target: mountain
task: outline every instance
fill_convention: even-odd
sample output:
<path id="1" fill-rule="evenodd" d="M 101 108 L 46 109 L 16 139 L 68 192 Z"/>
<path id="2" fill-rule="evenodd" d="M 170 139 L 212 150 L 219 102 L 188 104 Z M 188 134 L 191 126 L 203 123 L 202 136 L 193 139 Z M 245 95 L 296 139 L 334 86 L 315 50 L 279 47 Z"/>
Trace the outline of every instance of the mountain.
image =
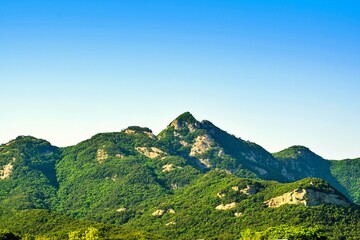
<path id="1" fill-rule="evenodd" d="M 265 179 L 280 179 L 284 180 L 283 176 L 270 169 L 279 167 L 278 163 L 274 157 L 264 149 L 256 144 L 235 137 L 220 129 L 208 121 L 198 122 L 188 111 L 170 123 L 166 129 L 162 131 L 159 135 L 160 142 L 163 144 L 175 154 L 180 155 L 186 158 L 191 159 L 193 163 L 205 169 L 213 169 L 220 168 L 241 177 L 257 177 Z"/>
<path id="2" fill-rule="evenodd" d="M 152 199 L 162 196 L 168 192 L 170 188 L 170 184 L 156 174 L 158 171 L 162 173 L 160 164 L 164 164 L 172 162 L 180 166 L 184 160 L 177 157 L 170 157 L 164 160 L 159 159 L 161 155 L 165 157 L 166 152 L 157 147 L 156 137 L 154 136 L 146 129 L 132 127 L 118 133 L 111 133 L 99 134 L 90 139 L 71 147 L 65 148 L 62 153 L 63 158 L 56 166 L 58 176 L 59 186 L 57 197 L 59 202 L 56 205 L 56 210 L 74 217 L 86 217 L 93 220 L 114 223 L 124 223 L 135 214 L 136 210 L 128 206 L 134 206 L 147 199 Z M 186 171 L 190 179 L 192 174 L 197 174 L 196 170 L 188 167 L 181 171 Z M 126 214 L 119 215 L 118 209 L 127 208 Z M 185 184 L 188 180 L 185 177 L 180 180 Z"/>
<path id="3" fill-rule="evenodd" d="M 219 168 L 227 171 L 240 177 L 249 177 L 287 182 L 298 180 L 308 177 L 315 177 L 324 179 L 339 190 L 343 194 L 356 203 L 360 203 L 360 189 L 357 188 L 360 176 L 360 164 L 358 160 L 332 161 L 324 159 L 305 147 L 301 146 L 294 146 L 274 154 L 268 152 L 260 146 L 254 143 L 240 139 L 220 129 L 210 122 L 205 120 L 201 122 L 197 121 L 188 111 L 170 123 L 158 136 L 160 142 L 173 154 L 182 156 L 192 162 L 194 166 L 201 166 L 206 170 Z M 340 173 L 345 174 L 349 171 L 353 173 L 348 180 L 341 177 Z M 351 165 L 352 169 L 347 168 Z"/>
<path id="4" fill-rule="evenodd" d="M 212 170 L 198 178 L 194 183 L 183 188 L 166 197 L 157 201 L 152 208 L 147 209 L 143 214 L 129 221 L 128 226 L 146 228 L 152 232 L 160 232 L 164 235 L 179 239 L 195 239 L 200 237 L 207 239 L 215 236 L 219 239 L 236 239 L 250 226 L 256 231 L 266 230 L 270 226 L 287 225 L 308 227 L 314 227 L 315 223 L 325 231 L 327 219 L 331 218 L 333 214 L 340 218 L 334 222 L 334 226 L 341 223 L 341 219 L 346 216 L 339 212 L 350 210 L 351 225 L 357 223 L 356 217 L 359 211 L 345 206 L 350 206 L 348 200 L 324 181 L 319 179 L 304 179 L 295 183 L 281 184 L 276 182 L 237 177 L 221 170 Z M 290 194 L 295 191 L 300 193 L 293 199 L 286 199 L 283 195 Z M 341 230 L 337 233 L 329 229 L 328 231 L 337 236 L 342 235 Z M 184 229 L 190 230 L 179 237 L 179 232 Z M 272 205 L 267 203 L 276 202 L 277 197 L 284 200 Z M 347 231 L 348 236 L 355 234 Z M 338 205 L 344 207 L 334 207 Z"/>
<path id="5" fill-rule="evenodd" d="M 282 174 L 290 181 L 297 180 L 308 177 L 316 177 L 321 178 L 327 181 L 345 195 L 356 203 L 360 203 L 360 191 L 358 187 L 360 182 L 360 163 L 359 159 L 336 161 L 338 160 L 326 160 L 312 152 L 311 150 L 303 146 L 294 146 L 273 154 L 282 164 Z"/>
<path id="6" fill-rule="evenodd" d="M 42 208 L 49 208 L 56 195 L 56 190 L 58 186 L 55 167 L 56 162 L 60 160 L 60 149 L 43 140 L 25 136 L 21 136 L 6 144 L 0 146 L 0 200 L 1 206 L 11 207 L 17 209 Z"/>
<path id="7" fill-rule="evenodd" d="M 260 238 L 307 238 L 311 239 L 323 237 L 336 239 L 359 235 L 359 207 L 355 203 L 360 203 L 360 159 L 336 161 L 323 159 L 304 146 L 294 146 L 274 154 L 270 153 L 260 146 L 227 133 L 208 121 L 198 121 L 187 111 L 175 119 L 156 136 L 147 127 L 131 126 L 119 132 L 97 134 L 89 139 L 72 146 L 61 148 L 52 145 L 47 141 L 28 136 L 22 136 L 0 146 L 0 223 L 0 229 L 5 229 L 3 235 L 23 236 L 27 234 L 46 237 L 75 239 L 96 232 L 101 238 L 116 239 L 146 238 L 151 239 L 171 238 L 182 239 L 204 238 L 235 239 L 256 236 Z M 14 223 L 26 221 L 30 215 L 34 215 L 34 221 L 20 225 Z M 35 221 L 43 221 L 44 228 L 30 226 L 39 224 Z"/>

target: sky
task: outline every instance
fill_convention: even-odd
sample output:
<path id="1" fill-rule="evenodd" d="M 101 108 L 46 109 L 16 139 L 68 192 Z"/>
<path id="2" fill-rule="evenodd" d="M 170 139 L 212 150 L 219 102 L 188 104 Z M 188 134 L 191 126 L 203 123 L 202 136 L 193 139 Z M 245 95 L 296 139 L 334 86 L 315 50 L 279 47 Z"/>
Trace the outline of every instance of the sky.
<path id="1" fill-rule="evenodd" d="M 20 135 L 30 135 L 45 139 L 58 146 L 73 145 L 97 133 L 119 131 L 131 125 L 147 127 L 158 133 L 180 114 L 188 110 L 199 120 L 209 120 L 222 129 L 243 139 L 255 142 L 271 152 L 276 152 L 293 145 L 303 145 L 327 159 L 360 158 L 360 1 L 273 0 L 253 1 L 174 0 L 170 1 L 146 0 L 117 1 L 113 0 L 0 0 L 0 145 Z"/>

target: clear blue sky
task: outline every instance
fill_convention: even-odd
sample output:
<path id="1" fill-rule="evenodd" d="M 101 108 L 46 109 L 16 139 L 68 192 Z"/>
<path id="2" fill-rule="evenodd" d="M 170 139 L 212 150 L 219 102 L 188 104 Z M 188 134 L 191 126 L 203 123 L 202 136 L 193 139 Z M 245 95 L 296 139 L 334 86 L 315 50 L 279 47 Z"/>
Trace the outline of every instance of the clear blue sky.
<path id="1" fill-rule="evenodd" d="M 311 0 L 287 1 L 225 1 L 198 0 L 186 1 L 159 1 L 43 0 L 0 0 L 0 7 L 0 127 L 0 143 L 4 143 L 20 135 L 31 135 L 49 140 L 53 144 L 61 146 L 72 145 L 99 132 L 118 131 L 130 125 L 148 126 L 157 134 L 175 117 L 185 111 L 190 111 L 199 120 L 208 119 L 221 128 L 241 138 L 255 142 L 272 152 L 294 145 L 304 145 L 326 158 L 337 159 L 360 157 L 360 1 L 317 1 Z"/>

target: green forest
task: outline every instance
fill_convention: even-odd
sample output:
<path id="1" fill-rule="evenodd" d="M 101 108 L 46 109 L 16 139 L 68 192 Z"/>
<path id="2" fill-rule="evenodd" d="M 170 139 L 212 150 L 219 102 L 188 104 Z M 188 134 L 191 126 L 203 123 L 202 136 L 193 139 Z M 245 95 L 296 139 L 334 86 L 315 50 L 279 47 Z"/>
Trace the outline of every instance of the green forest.
<path id="1" fill-rule="evenodd" d="M 98 134 L 89 139 L 72 146 L 62 148 L 51 145 L 48 141 L 28 136 L 21 136 L 0 146 L 0 239 L 285 239 L 357 239 L 360 234 L 360 159 L 350 159 L 338 161 L 324 159 L 303 146 L 294 146 L 277 153 L 270 153 L 257 144 L 236 137 L 220 129 L 208 121 L 199 122 L 187 111 L 178 117 L 156 136 L 149 128 L 133 126 L 118 132 Z"/>

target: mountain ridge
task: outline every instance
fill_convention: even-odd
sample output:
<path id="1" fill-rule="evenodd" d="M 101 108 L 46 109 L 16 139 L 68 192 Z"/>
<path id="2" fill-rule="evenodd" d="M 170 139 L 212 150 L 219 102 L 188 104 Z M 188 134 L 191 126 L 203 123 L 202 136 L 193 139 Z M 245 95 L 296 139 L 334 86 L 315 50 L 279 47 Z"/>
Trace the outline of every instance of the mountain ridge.
<path id="1" fill-rule="evenodd" d="M 6 178 L 0 180 L 0 206 L 15 211 L 22 211 L 34 209 L 43 209 L 72 218 L 125 226 L 157 233 L 157 229 L 162 229 L 160 233 L 169 238 L 181 238 L 179 233 L 183 227 L 189 231 L 182 239 L 208 237 L 217 233 L 227 239 L 235 239 L 239 234 L 238 229 L 243 229 L 247 225 L 258 231 L 265 231 L 267 226 L 274 226 L 277 222 L 268 219 L 259 225 L 254 224 L 254 220 L 266 216 L 277 220 L 280 225 L 289 223 L 309 228 L 311 223 L 306 219 L 305 208 L 313 214 L 316 222 L 321 222 L 321 226 L 326 228 L 326 224 L 322 222 L 325 216 L 329 217 L 335 213 L 342 219 L 350 222 L 357 218 L 357 209 L 360 202 L 360 159 L 337 161 L 326 160 L 312 152 L 309 148 L 302 146 L 293 146 L 276 153 L 271 154 L 259 145 L 234 136 L 219 128 L 207 120 L 197 121 L 188 111 L 173 120 L 156 137 L 148 127 L 130 126 L 118 132 L 100 133 L 75 145 L 61 148 L 51 145 L 48 141 L 28 136 L 21 136 L 6 144 L 0 145 L 0 178 L 6 171 Z M 305 222 L 294 220 L 288 214 L 294 211 L 302 216 Z M 332 228 L 330 232 L 340 236 L 340 232 Z M 197 220 L 191 219 L 193 211 L 197 213 Z M 230 224 L 232 229 L 224 230 L 224 224 Z M 198 233 L 190 231 L 195 227 L 199 228 Z M 348 216 L 342 213 L 343 209 L 349 211 Z M 321 211 L 326 211 L 328 215 L 321 216 Z"/>
<path id="2" fill-rule="evenodd" d="M 188 111 L 187 111 L 177 116 L 174 120 L 169 123 L 167 127 L 171 126 L 171 124 L 177 120 L 183 121 L 187 119 L 191 122 L 188 123 L 200 123 L 206 125 L 210 125 L 216 127 L 213 123 L 208 120 L 205 120 L 199 121 Z M 116 133 L 124 131 L 128 129 L 141 129 L 148 132 L 153 133 L 151 129 L 147 127 L 143 127 L 135 125 L 131 125 L 119 131 L 103 132 L 97 133 L 89 138 L 90 139 L 95 136 L 99 134 L 114 133 Z M 294 148 L 298 148 L 299 147 L 305 150 L 307 150 L 316 155 L 320 157 L 322 157 L 312 151 L 311 151 L 309 147 L 301 145 L 293 145 L 276 152 L 270 153 L 273 155 L 275 155 L 287 150 Z M 29 135 L 20 135 L 12 139 L 7 142 L 0 144 L 0 148 L 2 145 L 6 145 L 19 138 L 32 138 L 45 141 L 51 144 L 50 142 L 43 138 L 39 138 L 35 136 Z M 326 160 L 332 161 L 353 160 L 360 159 L 360 156 L 355 158 L 333 159 L 323 159 Z M 73 145 L 63 146 L 62 147 L 56 146 L 59 148 L 65 148 L 73 146 L 77 144 L 79 144 L 77 143 Z M 166 128 L 161 131 L 156 136 L 160 135 Z M 235 135 L 229 134 L 237 138 L 241 139 L 240 137 L 236 137 Z M 84 139 L 86 140 L 81 140 L 79 143 L 80 143 L 89 139 Z"/>
<path id="3" fill-rule="evenodd" d="M 342 186 L 347 184 L 346 181 L 340 183 L 332 177 L 331 169 L 339 169 L 334 165 L 343 165 L 341 161 L 327 160 L 316 154 L 308 148 L 304 146 L 295 145 L 276 153 L 271 153 L 260 146 L 249 141 L 245 141 L 219 128 L 207 120 L 199 121 L 189 112 L 184 112 L 169 123 L 167 127 L 156 136 L 153 134 L 151 129 L 146 127 L 132 126 L 126 128 L 119 132 L 99 133 L 90 138 L 72 146 L 58 148 L 62 151 L 86 142 L 101 138 L 104 142 L 108 136 L 109 140 L 118 134 L 118 139 L 127 139 L 126 141 L 135 141 L 134 144 L 128 146 L 124 149 L 118 149 L 118 156 L 130 155 L 134 156 L 139 153 L 154 157 L 169 155 L 178 155 L 187 159 L 194 166 L 200 167 L 204 170 L 217 168 L 224 169 L 239 176 L 250 177 L 256 177 L 284 182 L 297 180 L 306 177 L 319 177 L 325 179 L 333 184 L 343 192 L 346 196 L 351 198 L 351 194 Z M 35 141 L 43 141 L 52 146 L 48 141 L 28 136 L 20 136 L 6 144 L 0 145 L 0 149 L 7 145 L 22 139 L 32 139 Z M 106 159 L 106 153 L 102 149 L 98 149 L 98 159 Z M 355 202 L 360 202 L 360 196 L 355 198 Z M 357 162 L 355 158 L 347 161 L 353 161 Z M 143 139 L 142 135 L 148 137 Z"/>

